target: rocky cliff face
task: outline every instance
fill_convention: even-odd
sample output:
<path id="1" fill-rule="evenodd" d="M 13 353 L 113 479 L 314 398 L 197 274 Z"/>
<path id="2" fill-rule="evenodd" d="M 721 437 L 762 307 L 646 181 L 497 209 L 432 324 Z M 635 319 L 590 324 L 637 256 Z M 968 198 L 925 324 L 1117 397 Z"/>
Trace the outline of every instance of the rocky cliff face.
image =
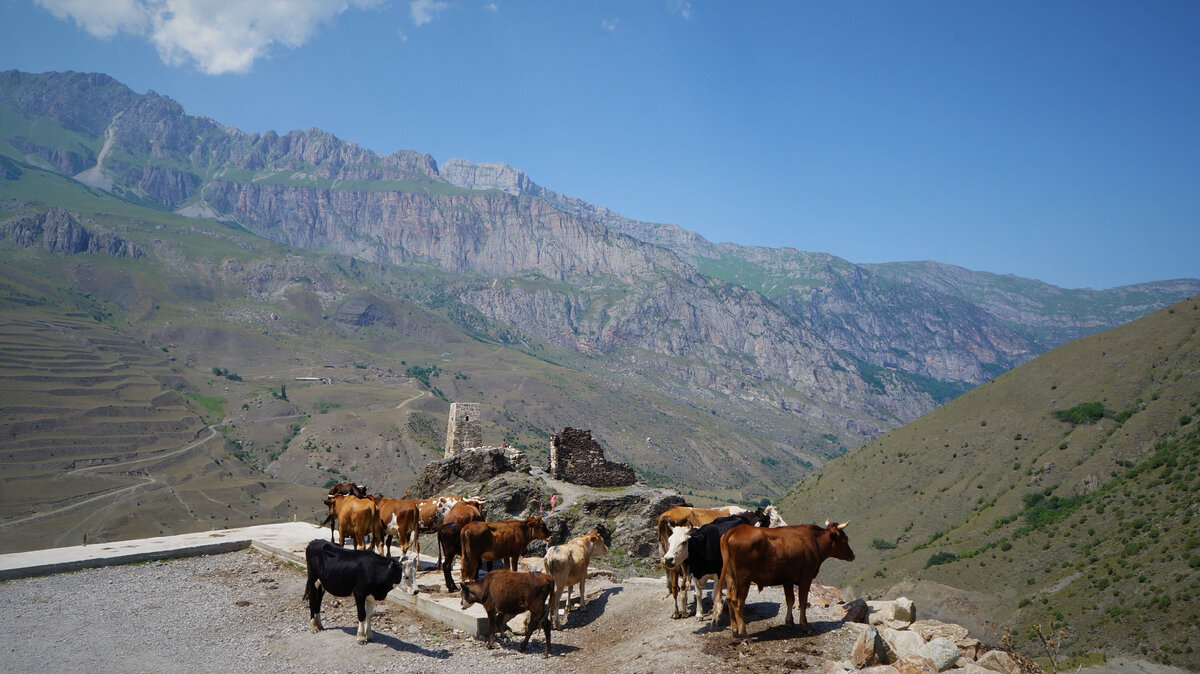
<path id="1" fill-rule="evenodd" d="M 451 159 L 439 168 L 430 156 L 405 150 L 384 156 L 317 130 L 248 134 L 184 112 L 177 102 L 152 92 L 140 96 L 107 76 L 72 73 L 33 74 L 0 72 L 0 101 L 20 123 L 4 129 L 2 138 L 25 155 L 25 161 L 102 187 L 121 197 L 235 222 L 266 238 L 305 248 L 325 248 L 371 262 L 432 264 L 458 277 L 454 300 L 490 324 L 604 360 L 607 369 L 662 373 L 679 388 L 693 387 L 790 411 L 800 424 L 835 434 L 848 430 L 868 437 L 927 412 L 939 402 L 1069 337 L 1200 290 L 1200 282 L 1121 293 L 1083 295 L 1030 282 L 1003 287 L 990 276 L 938 265 L 858 266 L 828 255 L 711 243 L 677 226 L 639 222 L 538 186 L 525 173 L 504 165 Z M 347 303 L 338 321 L 387 325 L 391 320 L 382 302 Z M 62 130 L 56 135 L 38 131 L 48 122 Z"/>

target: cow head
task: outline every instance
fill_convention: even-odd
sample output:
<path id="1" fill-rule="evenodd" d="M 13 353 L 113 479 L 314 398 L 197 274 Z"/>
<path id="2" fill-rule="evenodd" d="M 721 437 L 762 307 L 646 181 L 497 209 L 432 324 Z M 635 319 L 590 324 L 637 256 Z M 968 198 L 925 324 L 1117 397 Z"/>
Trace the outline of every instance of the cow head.
<path id="1" fill-rule="evenodd" d="M 674 568 L 681 564 L 686 560 L 688 553 L 688 538 L 694 527 L 685 525 L 671 527 L 671 533 L 666 542 L 666 551 L 663 556 L 663 564 L 668 568 Z"/>
<path id="2" fill-rule="evenodd" d="M 602 536 L 598 530 L 594 530 L 585 536 L 585 543 L 591 556 L 602 556 L 608 554 L 608 548 Z"/>
<path id="3" fill-rule="evenodd" d="M 763 509 L 769 519 L 769 527 L 777 527 L 788 526 L 786 522 L 779 513 L 776 507 L 772 505 L 768 505 Z"/>
<path id="4" fill-rule="evenodd" d="M 461 584 L 460 596 L 461 602 L 460 606 L 463 611 L 467 610 L 473 603 L 479 603 L 483 601 L 482 590 L 480 583 L 468 581 L 464 580 Z"/>
<path id="5" fill-rule="evenodd" d="M 527 518 L 525 524 L 531 538 L 535 539 L 548 540 L 551 536 L 547 526 L 541 517 L 532 516 Z"/>
<path id="6" fill-rule="evenodd" d="M 401 579 L 398 584 L 403 592 L 414 595 L 419 594 L 419 589 L 416 584 L 416 573 L 418 562 L 418 557 L 414 553 L 411 557 L 406 553 L 399 561 L 392 563 L 401 567 Z"/>
<path id="7" fill-rule="evenodd" d="M 849 545 L 848 538 L 844 530 L 848 524 L 848 521 L 840 524 L 833 522 L 826 521 L 825 533 L 830 543 L 829 556 L 846 561 L 854 561 L 855 555 Z"/>

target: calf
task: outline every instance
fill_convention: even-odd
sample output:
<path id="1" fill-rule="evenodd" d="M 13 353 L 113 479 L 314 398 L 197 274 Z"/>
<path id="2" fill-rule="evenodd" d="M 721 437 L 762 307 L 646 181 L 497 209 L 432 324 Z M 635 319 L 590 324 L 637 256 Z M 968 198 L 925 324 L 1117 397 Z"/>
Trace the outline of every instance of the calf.
<path id="1" fill-rule="evenodd" d="M 310 607 L 310 627 L 314 633 L 323 629 L 320 618 L 322 598 L 325 592 L 338 597 L 354 596 L 358 620 L 358 644 L 366 644 L 372 637 L 370 621 L 375 601 L 383 600 L 391 589 L 415 574 L 415 558 L 401 563 L 369 551 L 348 550 L 318 538 L 309 543 L 305 552 L 308 575 L 304 595 Z"/>
<path id="2" fill-rule="evenodd" d="M 503 561 L 507 569 L 516 571 L 519 557 L 532 539 L 548 539 L 550 534 L 543 520 L 535 516 L 526 519 L 500 522 L 489 522 L 485 521 L 473 522 L 464 526 L 461 533 L 461 546 L 463 558 L 462 569 L 462 581 L 475 580 L 481 561 Z"/>
<path id="3" fill-rule="evenodd" d="M 474 603 L 482 604 L 488 616 L 489 627 L 487 648 L 495 648 L 495 632 L 503 630 L 505 623 L 513 617 L 526 611 L 530 612 L 529 622 L 520 650 L 525 651 L 533 631 L 540 626 L 544 632 L 545 651 L 543 657 L 549 657 L 551 644 L 550 623 L 547 614 L 547 601 L 555 585 L 554 579 L 547 574 L 535 572 L 518 572 L 506 570 L 496 570 L 489 573 L 479 582 L 463 581 L 461 591 L 461 606 L 464 611 Z"/>
<path id="4" fill-rule="evenodd" d="M 717 519 L 698 528 L 688 526 L 674 527 L 668 541 L 668 549 L 662 558 L 665 568 L 681 570 L 683 576 L 682 605 L 679 600 L 678 592 L 672 592 L 676 607 L 672 618 L 682 618 L 688 616 L 688 584 L 695 588 L 696 604 L 695 613 L 697 620 L 703 620 L 702 599 L 703 589 L 709 580 L 717 580 L 722 568 L 720 549 L 720 536 L 739 524 L 748 524 L 756 526 L 767 526 L 770 521 L 770 515 L 760 510 L 754 513 L 749 512 Z M 714 616 L 720 615 L 721 602 L 714 586 L 713 603 Z"/>
<path id="5" fill-rule="evenodd" d="M 442 561 L 442 568 L 446 585 L 448 591 L 453 592 L 458 590 L 452 579 L 452 568 L 456 557 L 462 552 L 461 533 L 464 526 L 472 522 L 483 521 L 483 517 L 481 511 L 473 501 L 463 500 L 455 504 L 443 517 L 443 523 L 438 533 L 439 551 Z"/>
<path id="6" fill-rule="evenodd" d="M 579 584 L 580 608 L 586 603 L 585 584 L 589 562 L 592 556 L 608 554 L 608 549 L 598 531 L 594 530 L 588 534 L 578 537 L 560 546 L 552 546 L 544 557 L 544 567 L 547 573 L 553 576 L 555 584 L 551 600 L 551 612 L 556 630 L 561 628 L 561 620 L 558 609 L 563 590 L 567 592 L 566 611 L 570 610 L 572 586 Z"/>

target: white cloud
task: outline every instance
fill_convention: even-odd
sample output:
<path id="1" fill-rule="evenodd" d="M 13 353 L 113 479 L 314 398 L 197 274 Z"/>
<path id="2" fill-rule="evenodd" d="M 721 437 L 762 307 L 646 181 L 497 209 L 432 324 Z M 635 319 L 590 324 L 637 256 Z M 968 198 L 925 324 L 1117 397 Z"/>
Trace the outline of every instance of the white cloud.
<path id="1" fill-rule="evenodd" d="M 688 0 L 669 0 L 667 6 L 669 11 L 678 14 L 686 20 L 690 19 L 692 16 L 692 3 Z"/>
<path id="2" fill-rule="evenodd" d="M 306 43 L 322 23 L 330 21 L 351 7 L 367 8 L 379 5 L 382 0 L 34 0 L 60 19 L 69 18 L 93 35 L 104 38 L 123 32 L 148 38 L 156 47 L 162 60 L 172 66 L 192 62 L 204 73 L 215 74 L 248 72 L 257 58 L 265 56 L 272 45 L 277 43 L 294 48 Z"/>
<path id="3" fill-rule="evenodd" d="M 495 13 L 499 11 L 499 5 L 494 2 L 483 5 L 483 8 L 488 11 Z"/>
<path id="4" fill-rule="evenodd" d="M 620 19 L 603 19 L 602 22 L 602 28 L 608 31 L 613 32 L 615 31 L 618 25 Z"/>
<path id="5" fill-rule="evenodd" d="M 410 11 L 413 22 L 418 27 L 435 20 L 440 12 L 448 7 L 447 3 L 436 0 L 413 0 L 410 3 Z"/>

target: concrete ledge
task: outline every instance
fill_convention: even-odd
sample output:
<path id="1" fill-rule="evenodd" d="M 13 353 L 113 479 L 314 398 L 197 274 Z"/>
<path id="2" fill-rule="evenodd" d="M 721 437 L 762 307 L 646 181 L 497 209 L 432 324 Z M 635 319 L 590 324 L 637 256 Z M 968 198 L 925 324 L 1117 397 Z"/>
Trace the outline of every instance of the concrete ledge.
<path id="1" fill-rule="evenodd" d="M 84 558 L 53 562 L 35 563 L 23 566 L 0 568 L 0 581 L 70 572 L 84 569 L 176 558 L 228 553 L 250 547 L 251 540 L 235 540 L 213 543 L 201 544 L 168 549 L 140 551 L 110 556 Z"/>
<path id="2" fill-rule="evenodd" d="M 444 623 L 453 628 L 480 638 L 487 638 L 488 620 L 483 607 L 477 604 L 472 606 L 466 611 L 461 610 L 459 600 L 454 598 L 442 598 L 436 599 L 423 594 L 412 595 L 401 592 L 388 595 L 386 602 L 393 603 L 412 609 Z"/>

